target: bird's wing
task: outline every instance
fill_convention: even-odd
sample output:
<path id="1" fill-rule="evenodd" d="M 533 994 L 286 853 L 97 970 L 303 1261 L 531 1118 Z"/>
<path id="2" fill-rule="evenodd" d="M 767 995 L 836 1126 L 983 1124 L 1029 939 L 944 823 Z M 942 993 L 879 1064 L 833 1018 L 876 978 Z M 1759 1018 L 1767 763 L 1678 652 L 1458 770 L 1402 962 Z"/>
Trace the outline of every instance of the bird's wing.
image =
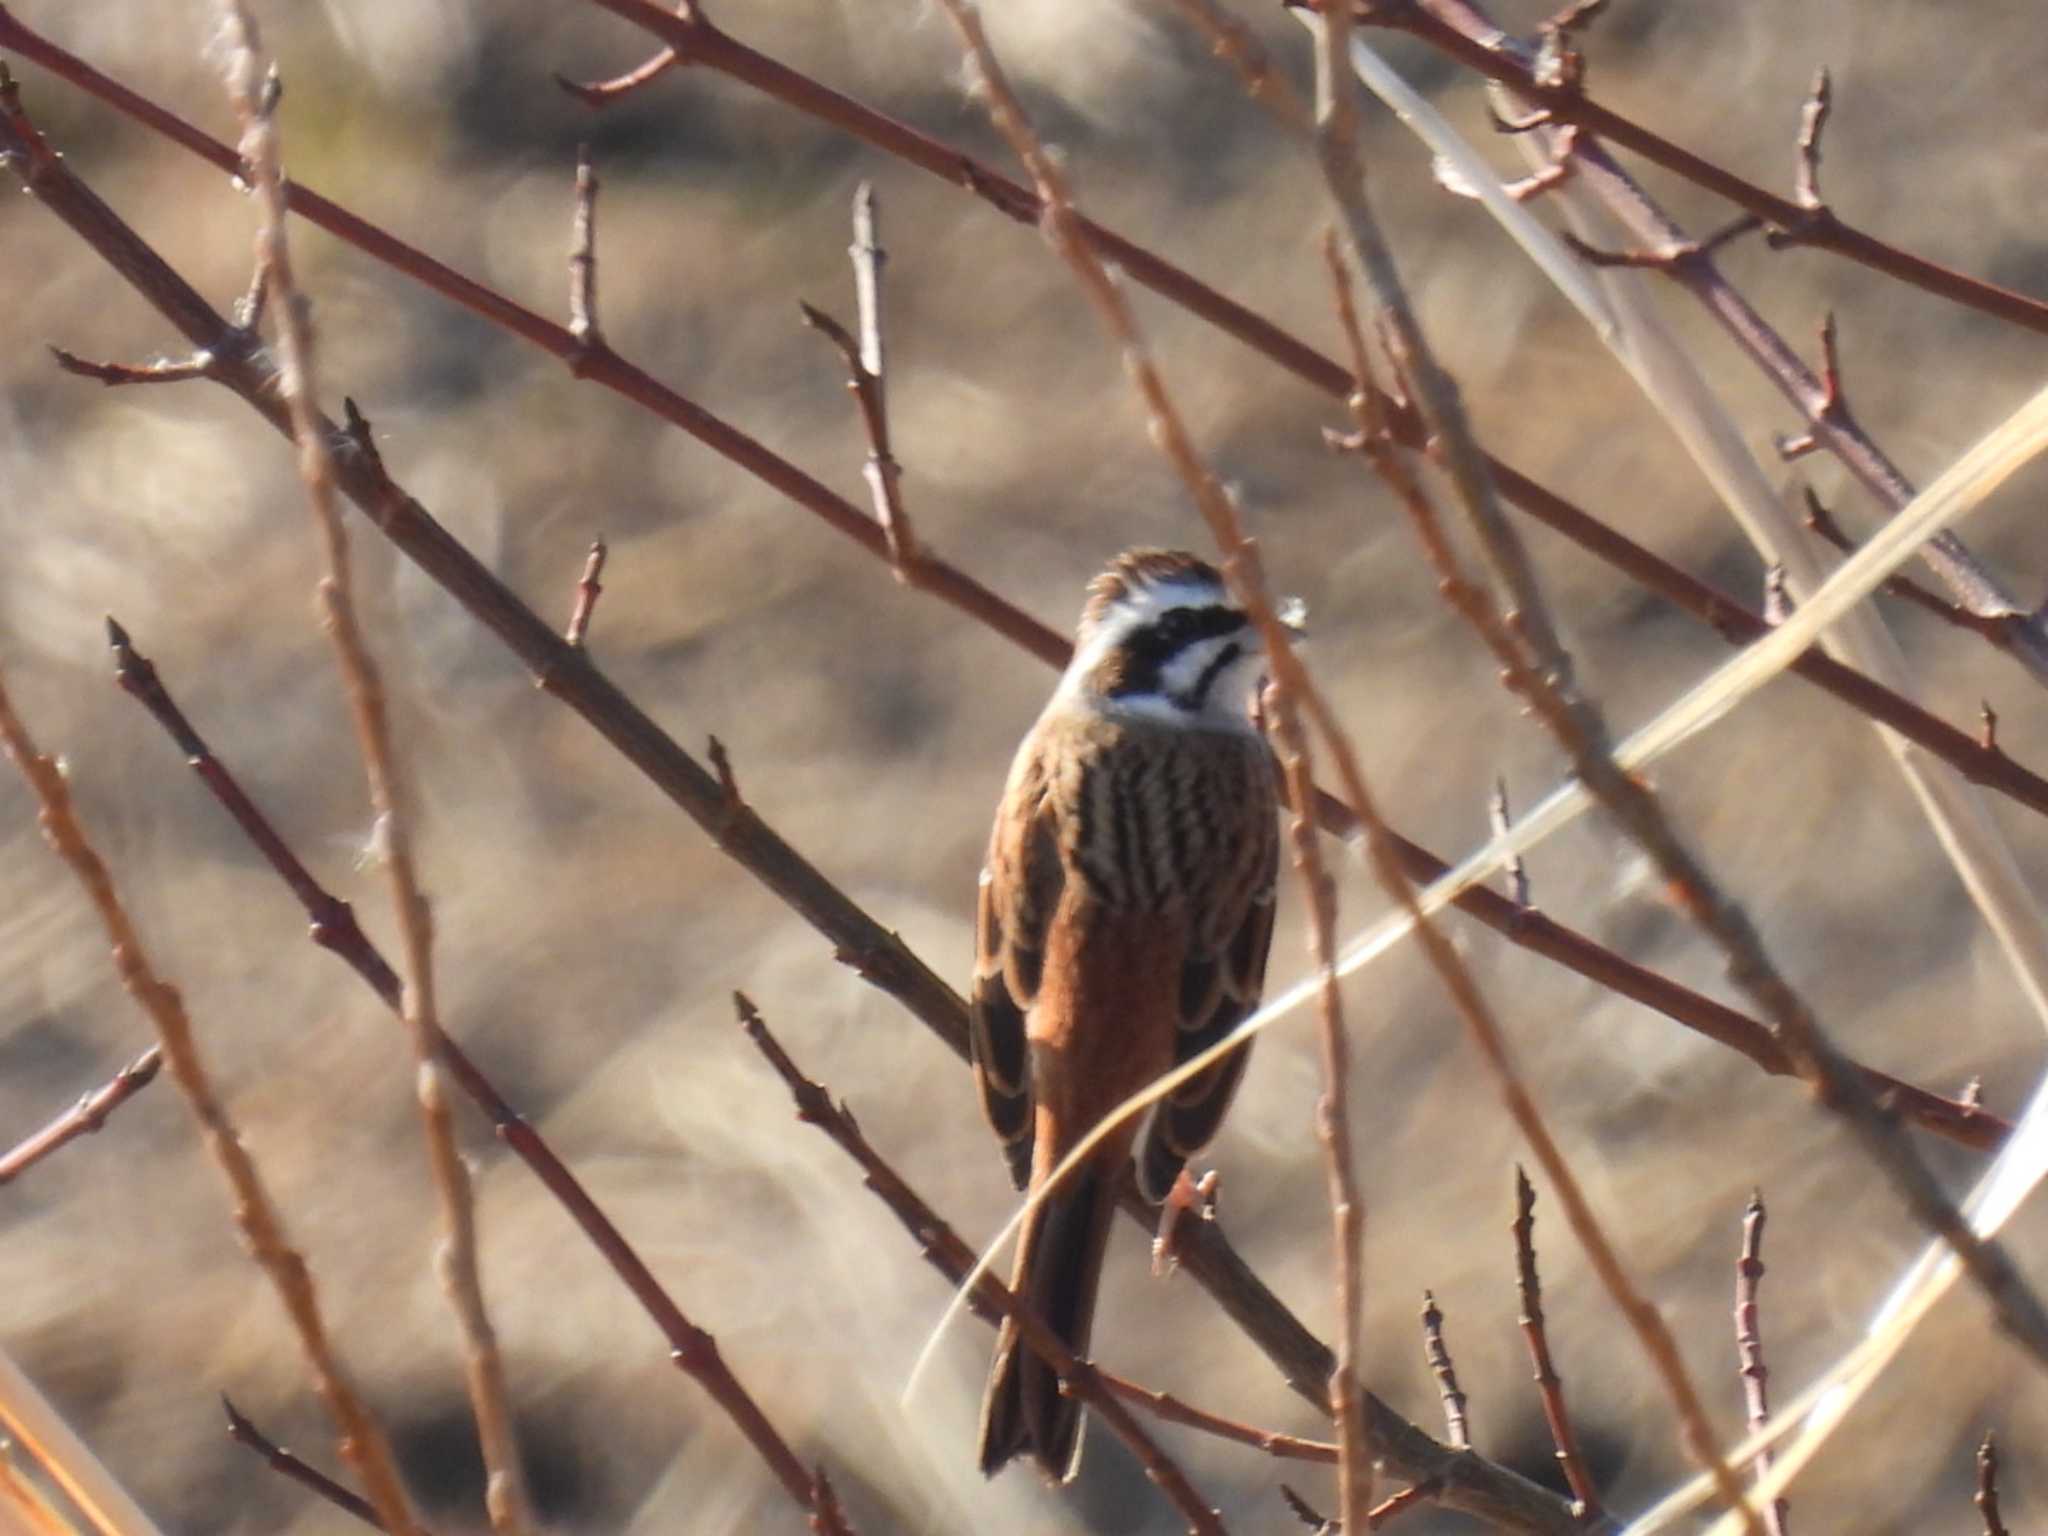
<path id="1" fill-rule="evenodd" d="M 1181 974 L 1176 1062 L 1185 1062 L 1220 1041 L 1256 1010 L 1262 993 L 1274 919 L 1278 845 L 1270 771 L 1261 745 L 1255 757 L 1244 760 L 1246 778 L 1232 783 L 1210 802 L 1242 818 L 1242 825 L 1222 828 L 1216 847 L 1237 850 L 1237 856 L 1208 883 L 1191 919 L 1188 952 Z M 1165 1198 L 1184 1163 L 1214 1137 L 1249 1059 L 1249 1042 L 1188 1080 L 1157 1107 L 1138 1159 L 1140 1188 L 1155 1203 Z"/>
<path id="2" fill-rule="evenodd" d="M 1033 1105 L 1026 1019 L 1039 991 L 1047 929 L 1059 904 L 1065 878 L 1044 772 L 1035 759 L 1026 757 L 1014 773 L 997 818 L 979 890 L 974 988 L 970 1004 L 970 1045 L 976 1085 L 985 1114 L 1001 1142 L 1016 1188 L 1026 1188 L 1031 1170 Z"/>

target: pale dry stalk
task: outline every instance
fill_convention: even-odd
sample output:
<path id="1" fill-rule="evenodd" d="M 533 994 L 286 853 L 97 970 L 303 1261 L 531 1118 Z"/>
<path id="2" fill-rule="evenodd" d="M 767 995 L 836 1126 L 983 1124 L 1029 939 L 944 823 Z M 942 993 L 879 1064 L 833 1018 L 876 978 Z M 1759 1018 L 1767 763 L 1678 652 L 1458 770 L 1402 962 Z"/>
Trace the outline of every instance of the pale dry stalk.
<path id="1" fill-rule="evenodd" d="M 316 405 L 314 342 L 308 303 L 296 288 L 286 236 L 287 202 L 276 113 L 279 90 L 275 71 L 264 71 L 255 23 L 241 0 L 225 4 L 228 86 L 243 128 L 240 149 L 258 200 L 257 265 L 277 316 L 280 381 L 298 451 L 298 468 L 323 545 L 327 572 L 317 587 L 324 627 L 334 647 L 356 733 L 404 952 L 403 1014 L 413 1046 L 426 1145 L 441 1209 L 444 1238 L 435 1266 L 464 1338 L 466 1375 L 486 1473 L 486 1505 L 499 1536 L 524 1536 L 535 1528 L 520 1463 L 501 1356 L 484 1301 L 477 1250 L 473 1189 L 455 1138 L 439 1052 L 440 1027 L 434 987 L 431 911 L 419 883 L 412 847 L 411 814 L 400 785 L 381 677 L 361 634 L 354 606 L 347 535 L 340 513 L 333 461 Z"/>

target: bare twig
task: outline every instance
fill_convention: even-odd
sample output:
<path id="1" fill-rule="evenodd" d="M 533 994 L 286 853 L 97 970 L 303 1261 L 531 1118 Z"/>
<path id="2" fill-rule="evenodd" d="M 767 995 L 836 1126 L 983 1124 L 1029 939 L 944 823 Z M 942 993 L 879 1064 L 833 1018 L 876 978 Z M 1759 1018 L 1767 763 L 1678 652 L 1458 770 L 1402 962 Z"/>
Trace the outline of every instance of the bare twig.
<path id="1" fill-rule="evenodd" d="M 278 87 L 274 66 L 266 73 L 255 23 L 243 0 L 228 0 L 223 9 L 228 42 L 227 84 L 242 125 L 241 152 L 261 210 L 256 259 L 277 309 L 282 391 L 298 451 L 298 465 L 323 548 L 327 571 L 318 588 L 322 613 L 348 698 L 406 959 L 403 1013 L 414 1052 L 417 1094 L 445 1234 L 436 1267 L 465 1342 L 465 1367 L 486 1475 L 486 1505 L 498 1536 L 525 1536 L 535 1525 L 518 1451 L 503 1364 L 483 1294 L 476 1241 L 474 1198 L 466 1166 L 456 1146 L 438 1047 L 441 1034 L 432 960 L 432 920 L 414 860 L 412 814 L 400 785 L 380 673 L 359 628 L 352 592 L 352 571 L 325 422 L 318 412 L 311 307 L 297 290 L 286 237 L 286 202 L 276 110 Z"/>
<path id="2" fill-rule="evenodd" d="M 519 1114 L 455 1040 L 444 1035 L 440 1042 L 444 1062 L 459 1087 L 486 1113 L 498 1138 L 541 1180 L 635 1297 L 662 1334 L 674 1363 L 691 1374 L 755 1447 L 789 1493 L 806 1507 L 812 1497 L 811 1474 L 790 1450 L 702 1330 L 681 1310 L 642 1258 L 543 1137 Z M 108 620 L 119 685 L 145 707 L 174 740 L 194 770 L 308 912 L 311 940 L 341 957 L 401 1019 L 403 988 L 398 975 L 363 933 L 349 904 L 322 888 L 171 698 L 154 664 L 135 650 L 125 629 Z"/>
<path id="3" fill-rule="evenodd" d="M 361 418 L 353 415 L 348 450 L 336 465 L 342 489 L 398 549 L 485 625 L 559 698 L 579 712 L 641 772 L 717 838 L 719 844 L 959 1053 L 965 1049 L 964 1006 L 948 986 L 752 814 L 726 819 L 717 780 L 453 540 L 384 470 Z M 1790 1069 L 1782 1050 L 1758 1022 L 1655 974 L 1490 890 L 1474 887 L 1457 905 L 1523 947 L 1557 960 L 1750 1056 L 1768 1073 Z M 74 176 L 63 162 L 0 122 L 0 148 L 27 185 L 195 345 L 215 346 L 230 329 L 215 311 Z M 1218 1223 L 1185 1223 L 1177 1256 L 1305 1397 L 1322 1406 L 1332 1357 L 1237 1256 Z M 1394 1475 L 1442 1479 L 1444 1504 L 1517 1529 L 1566 1531 L 1572 1523 L 1563 1502 L 1488 1461 L 1450 1452 L 1368 1394 L 1367 1408 Z M 205 157 L 234 167 L 236 155 L 32 34 L 0 8 L 0 44 L 19 48 Z M 294 208 L 443 292 L 467 292 L 462 279 L 301 187 L 292 188 Z M 2010 1130 L 2000 1118 L 1873 1072 L 1869 1079 L 1917 1121 L 1973 1147 L 1995 1147 Z M 461 300 L 521 335 L 560 352 L 574 344 L 568 333 L 482 289 Z M 234 357 L 215 376 L 282 431 L 272 375 L 260 358 Z M 1612 551 L 1626 542 L 1524 478 L 1503 478 L 1592 546 Z M 1030 619 L 1027 639 L 984 614 L 984 621 L 1050 661 L 1065 659 L 1067 643 Z M 1448 868 L 1436 855 L 1395 837 L 1394 854 L 1413 879 L 1431 881 Z M 1717 626 L 1737 636 L 1746 610 L 1719 595 L 1707 595 L 1699 612 L 1724 614 Z M 1125 1212 L 1150 1230 L 1152 1213 L 1134 1189 L 1125 1194 Z M 502 1135 L 516 1135 L 524 1125 L 501 1100 L 492 1112 Z M 652 1311 L 666 1303 L 642 1270 L 634 1291 Z M 606 1253 L 634 1284 L 630 1249 Z M 1930 717 L 1908 710 L 1900 727 L 1910 733 Z M 849 509 L 849 515 L 876 535 L 872 518 Z M 1320 378 L 1349 376 L 1324 361 Z M 1979 758 L 1994 770 L 2006 760 Z"/>
<path id="4" fill-rule="evenodd" d="M 0 1187 L 9 1182 L 68 1143 L 101 1130 L 109 1116 L 156 1078 L 162 1063 L 160 1047 L 152 1046 L 102 1086 L 81 1096 L 74 1105 L 9 1150 L 0 1153 Z"/>
<path id="5" fill-rule="evenodd" d="M 1908 602 L 1952 626 L 1975 633 L 1994 644 L 2003 645 L 2005 632 L 2014 621 L 2011 617 L 1987 617 L 1942 597 L 1911 577 L 1895 575 L 1884 582 L 1881 590 Z M 1801 487 L 1806 510 L 1804 523 L 1815 535 L 1844 553 L 1853 553 L 1857 546 L 1843 531 L 1831 512 L 1810 487 Z"/>
<path id="6" fill-rule="evenodd" d="M 1461 1449 L 1469 1448 L 1471 1443 L 1467 1413 L 1467 1398 L 1458 1385 L 1453 1364 L 1443 1333 L 1443 1315 L 1432 1293 L 1425 1290 L 1421 1320 L 1424 1336 L 1425 1358 L 1437 1382 L 1445 1413 L 1447 1438 L 1452 1445 Z"/>
<path id="7" fill-rule="evenodd" d="M 1456 61 L 1506 85 L 1560 122 L 1572 123 L 1628 149 L 1747 210 L 1780 231 L 1780 241 L 1824 249 L 1925 290 L 2038 333 L 2048 334 L 2048 303 L 1969 276 L 1910 253 L 1844 221 L 1827 208 L 1810 209 L 1745 180 L 1588 97 L 1574 81 L 1544 81 L 1530 61 L 1509 46 L 1497 29 L 1487 38 L 1446 18 L 1441 0 L 1380 0 L 1366 10 L 1365 21 L 1414 33 Z M 609 8 L 618 9 L 629 0 L 596 0 Z"/>
<path id="8" fill-rule="evenodd" d="M 1800 208 L 1810 214 L 1823 214 L 1827 209 L 1819 189 L 1821 136 L 1831 108 L 1831 82 L 1828 70 L 1823 66 L 1816 71 L 1810 92 L 1802 111 L 1800 128 L 1796 142 L 1797 158 L 1794 199 Z"/>
<path id="9" fill-rule="evenodd" d="M 1666 1324 L 1634 1285 L 1565 1162 L 1517 1072 L 1498 1025 L 1453 947 L 1423 918 L 1413 890 L 1404 880 L 1383 877 L 1417 925 L 1416 932 L 1496 1077 L 1506 1105 L 1556 1191 L 1569 1223 L 1613 1301 L 1636 1335 L 1673 1402 L 1687 1450 L 1711 1472 L 1717 1490 L 1731 1506 L 1744 1511 L 1753 1536 L 1762 1531 L 1715 1442 L 1707 1414 Z M 1406 462 L 1395 451 L 1374 406 L 1379 397 L 1364 375 L 1369 357 L 1350 296 L 1348 275 L 1332 241 L 1324 244 L 1338 310 L 1362 379 L 1350 399 L 1364 450 L 1410 514 L 1445 599 L 1475 627 L 1502 666 L 1514 690 L 1535 702 L 1555 699 L 1555 690 L 1538 687 L 1517 643 L 1492 605 L 1464 576 L 1443 537 L 1433 509 Z M 1346 777 L 1370 832 L 1374 823 L 1361 786 Z"/>
<path id="10" fill-rule="evenodd" d="M 734 1001 L 743 1030 L 791 1091 L 800 1121 L 816 1126 L 861 1168 L 865 1184 L 890 1208 L 916 1241 L 924 1257 L 953 1283 L 960 1284 L 974 1268 L 976 1254 L 873 1148 L 852 1118 L 818 1083 L 804 1075 L 770 1031 L 751 1000 L 735 992 Z M 1110 1390 L 1092 1364 L 1077 1357 L 1041 1318 L 991 1275 L 982 1276 L 975 1300 L 999 1317 L 1012 1319 L 1026 1344 L 1058 1373 L 1064 1391 L 1082 1400 L 1133 1451 L 1149 1475 L 1188 1523 L 1189 1531 L 1219 1536 L 1223 1529 L 1216 1514 L 1173 1461 Z"/>
<path id="11" fill-rule="evenodd" d="M 1362 1312 L 1364 1211 L 1347 1108 L 1348 1051 L 1335 966 L 1334 895 L 1316 843 L 1307 738 L 1296 710 L 1311 707 L 1327 739 L 1335 723 L 1309 699 L 1314 687 L 1294 652 L 1289 634 L 1276 616 L 1257 557 L 1223 485 L 1201 460 L 1152 360 L 1125 298 L 1103 265 L 1076 213 L 1062 173 L 1042 144 L 990 48 L 971 0 L 940 0 L 962 39 L 966 62 L 993 121 L 1031 175 L 1041 206 L 1041 229 L 1050 245 L 1067 262 L 1119 350 L 1148 417 L 1150 436 L 1187 486 L 1223 556 L 1223 572 L 1262 637 L 1270 668 L 1274 731 L 1292 809 L 1295 858 L 1309 894 L 1313 951 L 1322 977 L 1319 996 L 1324 1085 L 1317 1130 L 1326 1152 L 1335 1241 L 1338 1338 L 1329 1394 L 1340 1446 L 1341 1517 L 1354 1531 L 1363 1524 L 1371 1503 L 1373 1459 L 1358 1363 Z"/>
<path id="12" fill-rule="evenodd" d="M 607 351 L 598 320 L 596 237 L 596 200 L 601 185 L 594 168 L 589 144 L 579 145 L 575 184 L 575 197 L 570 260 L 569 331 L 584 356 Z M 571 358 L 572 371 L 579 377 L 587 377 L 581 358 Z"/>
<path id="13" fill-rule="evenodd" d="M 2048 1311 L 1998 1243 L 1977 1235 L 1919 1157 L 1823 1032 L 1811 1010 L 1773 963 L 1746 912 L 1714 883 L 1705 867 L 1679 837 L 1648 787 L 1615 764 L 1605 721 L 1596 706 L 1572 684 L 1570 663 L 1547 622 L 1532 622 L 1531 605 L 1538 602 L 1533 573 L 1516 532 L 1502 520 L 1488 495 L 1463 501 L 1500 588 L 1512 594 L 1517 610 L 1490 618 L 1477 603 L 1453 601 L 1481 634 L 1538 718 L 1564 746 L 1582 783 L 1643 849 L 1699 927 L 1725 954 L 1731 979 L 1757 1004 L 1801 1076 L 1821 1104 L 1839 1116 L 1915 1220 L 1953 1249 L 2005 1328 L 2048 1366 Z M 1347 230 L 1369 223 L 1370 215 L 1354 186 L 1331 173 L 1332 189 L 1346 205 Z M 1466 0 L 1431 0 L 1431 4 L 1473 14 Z M 1696 1441 L 1707 1433 L 1703 1415 L 1687 1431 Z M 1604 154 L 1594 145 L 1580 153 L 1591 164 Z M 1461 500 L 1468 495 L 1464 478 L 1451 477 Z M 1443 429 L 1455 436 L 1465 429 L 1447 421 Z M 1815 415 L 1816 431 L 1827 428 L 1828 417 Z M 1354 243 L 1373 241 L 1370 232 L 1360 231 Z"/>
<path id="14" fill-rule="evenodd" d="M 1983 1521 L 1985 1536 L 2010 1536 L 2001 1517 L 1997 1479 L 1999 1463 L 1994 1435 L 1987 1430 L 1976 1453 L 1977 1483 L 1974 1501 Z"/>
<path id="15" fill-rule="evenodd" d="M 178 383 L 207 377 L 213 366 L 213 359 L 209 352 L 202 351 L 180 360 L 164 360 L 136 365 L 88 360 L 57 346 L 50 346 L 49 351 L 60 368 L 73 375 L 96 380 L 109 387 L 144 384 Z"/>
<path id="16" fill-rule="evenodd" d="M 885 533 L 890 561 L 900 583 L 916 585 L 922 554 L 901 499 L 901 468 L 891 449 L 886 403 L 885 357 L 882 331 L 880 270 L 887 256 L 878 243 L 878 209 L 871 184 L 863 181 L 856 191 L 853 216 L 854 236 L 849 252 L 854 267 L 859 329 L 858 342 L 835 318 L 807 303 L 799 303 L 805 323 L 827 337 L 841 353 L 848 371 L 848 388 L 856 400 L 870 447 L 864 468 L 878 522 Z"/>
<path id="17" fill-rule="evenodd" d="M 375 1508 L 367 1501 L 270 1439 L 224 1394 L 221 1398 L 230 1438 L 263 1458 L 273 1471 L 300 1485 L 359 1521 L 378 1529 L 385 1528 Z"/>
<path id="18" fill-rule="evenodd" d="M 1130 1402 L 1139 1404 L 1158 1417 L 1239 1444 L 1250 1446 L 1278 1459 L 1334 1464 L 1339 1460 L 1339 1448 L 1333 1444 L 1267 1430 L 1192 1406 L 1174 1394 L 1148 1388 L 1097 1366 L 1097 1375 L 1107 1389 Z"/>
<path id="19" fill-rule="evenodd" d="M 1754 1434 L 1769 1422 L 1768 1377 L 1759 1324 L 1757 1294 L 1765 1268 L 1761 1258 L 1761 1242 L 1767 1213 L 1760 1190 L 1753 1192 L 1743 1214 L 1741 1248 L 1736 1267 L 1734 1322 L 1740 1374 L 1743 1382 L 1748 1429 Z M 1763 1512 L 1769 1536 L 1785 1536 L 1788 1523 L 1786 1499 L 1772 1499 Z M 1752 1462 L 1756 1477 L 1761 1481 L 1772 1463 L 1769 1448 L 1760 1450 Z"/>
<path id="20" fill-rule="evenodd" d="M 607 544 L 600 538 L 591 544 L 582 574 L 577 584 L 577 597 L 569 622 L 564 632 L 564 639 L 570 646 L 581 647 L 585 642 L 597 601 L 602 592 L 601 577 L 608 555 Z"/>
<path id="21" fill-rule="evenodd" d="M 1583 134 L 1573 144 L 1579 182 L 1603 202 L 1640 246 L 1658 256 L 1638 263 L 1658 270 L 1684 287 L 1764 373 L 1800 416 L 1802 431 L 1779 442 L 1780 453 L 1791 459 L 1823 449 L 1835 456 L 1880 503 L 1895 513 L 1913 499 L 1914 487 L 1855 420 L 1843 388 L 1836 330 L 1831 316 L 1822 326 L 1822 367 L 1816 372 L 1724 277 L 1714 261 L 1714 242 L 1693 243 L 1598 140 Z M 1985 636 L 2013 656 L 2037 681 L 2048 683 L 2048 614 L 2030 614 L 1960 539 L 1946 531 L 1927 541 L 1920 554 L 1961 606 L 1985 622 Z M 1492 28 L 1472 0 L 1429 0 L 1439 22 L 1465 37 Z M 1800 217 L 1825 222 L 1834 216 L 1824 208 Z"/>
<path id="22" fill-rule="evenodd" d="M 680 18 L 631 0 L 598 0 L 650 26 L 686 28 L 691 55 L 978 195 L 1011 217 L 1035 217 L 1034 195 L 962 153 L 837 94 L 716 31 L 695 7 Z M 886 537 L 876 523 L 802 471 L 609 351 L 599 363 L 585 359 L 588 376 L 706 443 L 877 556 L 888 557 Z M 1740 603 L 1685 574 L 1506 464 L 1488 459 L 1497 484 L 1517 506 L 1740 645 L 1768 628 Z M 498 326 L 564 360 L 576 356 L 580 345 L 569 331 L 468 278 L 302 185 L 289 185 L 292 211 Z M 1315 349 L 1147 250 L 1083 219 L 1083 224 L 1121 269 L 1316 387 L 1341 399 L 1351 388 L 1349 373 Z M 1894 729 L 1976 781 L 2048 813 L 2048 783 L 2014 763 L 1975 751 L 1969 738 L 1916 705 L 1815 650 L 1797 660 L 1790 669 Z M 231 175 L 240 171 L 236 152 L 50 42 L 0 7 L 0 46 L 10 47 Z M 919 569 L 920 585 L 1054 666 L 1066 665 L 1067 640 L 952 567 L 928 555 Z M 1457 903 L 1515 941 L 1510 908 L 1488 908 L 1486 892 L 1467 892 Z M 1387 401 L 1393 432 L 1407 446 L 1424 447 L 1422 423 L 1403 401 Z M 1685 993 L 1644 972 L 1639 981 L 1667 999 L 1649 1005 L 1669 1010 Z M 1411 876 L 1426 881 L 1434 857 L 1404 843 Z M 1350 830 L 1336 801 L 1324 795 L 1319 807 L 1326 826 Z M 1571 965 L 1570 953 L 1596 953 L 1578 946 L 1529 946 Z"/>
<path id="23" fill-rule="evenodd" d="M 305 1260 L 290 1244 L 253 1159 L 217 1095 L 198 1051 L 195 1034 L 178 991 L 157 975 L 105 866 L 77 822 L 64 776 L 53 761 L 41 754 L 16 714 L 0 681 L 0 746 L 22 775 L 39 804 L 42 830 L 52 849 L 70 866 L 92 903 L 105 930 L 122 983 L 156 1029 L 165 1063 L 199 1124 L 203 1140 L 228 1185 L 235 1218 L 252 1255 L 276 1289 L 292 1323 L 317 1388 L 335 1424 L 341 1455 L 352 1465 L 389 1531 L 401 1536 L 418 1534 L 386 1437 L 354 1387 L 328 1335 Z"/>
<path id="24" fill-rule="evenodd" d="M 1562 1385 L 1549 1348 L 1533 1239 L 1533 1216 L 1536 1194 L 1520 1165 L 1515 1168 L 1516 1214 L 1511 1226 L 1515 1245 L 1519 1322 L 1529 1353 L 1545 1417 L 1552 1435 L 1557 1461 L 1581 1508 L 1592 1514 L 1602 1507 L 1564 1402 Z"/>
<path id="25" fill-rule="evenodd" d="M 1349 63 L 1349 9 L 1328 6 L 1316 43 L 1319 104 L 1315 144 L 1318 162 L 1351 257 L 1360 265 L 1378 322 L 1385 327 L 1393 364 L 1403 377 L 1425 429 L 1476 532 L 1511 628 L 1520 636 L 1548 682 L 1559 690 L 1571 688 L 1571 665 L 1516 538 L 1504 517 L 1487 464 L 1458 398 L 1456 387 L 1427 345 L 1388 246 L 1367 201 L 1357 133 L 1357 84 Z M 1361 375 L 1357 389 L 1367 388 L 1370 378 Z"/>

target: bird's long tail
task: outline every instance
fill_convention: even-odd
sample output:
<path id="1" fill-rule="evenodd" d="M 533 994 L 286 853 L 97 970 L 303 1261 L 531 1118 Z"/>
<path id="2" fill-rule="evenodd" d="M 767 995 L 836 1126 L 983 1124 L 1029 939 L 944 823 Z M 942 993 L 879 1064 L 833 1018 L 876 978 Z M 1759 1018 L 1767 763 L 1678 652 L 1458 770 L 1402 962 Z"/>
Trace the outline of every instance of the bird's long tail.
<path id="1" fill-rule="evenodd" d="M 1011 1288 L 1078 1356 L 1086 1359 L 1098 1286 L 1116 1201 L 1116 1183 L 1096 1166 L 1083 1165 L 1028 1217 L 1021 1233 Z M 1051 1478 L 1070 1478 L 1078 1462 L 1082 1422 L 1081 1403 L 1062 1394 L 1057 1374 L 1022 1341 L 1013 1322 L 1006 1319 L 1000 1331 L 981 1414 L 980 1466 L 990 1476 L 1019 1454 L 1030 1453 Z"/>

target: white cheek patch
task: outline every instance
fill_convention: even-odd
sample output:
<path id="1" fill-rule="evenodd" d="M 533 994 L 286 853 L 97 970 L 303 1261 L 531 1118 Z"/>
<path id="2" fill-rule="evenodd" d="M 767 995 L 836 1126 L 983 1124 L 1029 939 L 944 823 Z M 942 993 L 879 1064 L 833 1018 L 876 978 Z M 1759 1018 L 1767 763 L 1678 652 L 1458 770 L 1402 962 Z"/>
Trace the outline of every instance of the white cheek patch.
<path id="1" fill-rule="evenodd" d="M 1169 579 L 1134 589 L 1107 611 L 1087 645 L 1077 652 L 1062 680 L 1061 692 L 1070 691 L 1092 672 L 1105 656 L 1135 631 L 1176 607 L 1206 607 L 1227 601 L 1226 591 L 1215 582 L 1197 579 Z"/>

